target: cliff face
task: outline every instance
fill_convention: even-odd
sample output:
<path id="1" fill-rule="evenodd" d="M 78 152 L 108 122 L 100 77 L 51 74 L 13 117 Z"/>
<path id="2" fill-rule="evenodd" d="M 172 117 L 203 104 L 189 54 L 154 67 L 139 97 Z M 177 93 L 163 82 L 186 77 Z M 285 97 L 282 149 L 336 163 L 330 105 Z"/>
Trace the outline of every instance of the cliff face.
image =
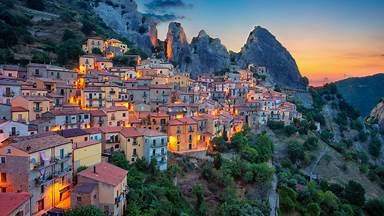
<path id="1" fill-rule="evenodd" d="M 123 36 L 128 38 L 136 47 L 143 49 L 146 53 L 151 53 L 154 47 L 158 46 L 157 39 L 157 33 L 156 24 L 155 20 L 149 17 L 145 16 L 141 13 L 137 11 L 137 3 L 133 0 L 110 0 L 108 1 L 101 1 L 94 4 L 94 10 L 99 17 L 103 20 L 105 24 L 115 31 L 117 33 Z"/>
<path id="2" fill-rule="evenodd" d="M 378 124 L 379 127 L 381 131 L 384 131 L 384 100 L 382 99 L 378 105 L 371 111 L 370 115 L 366 118 L 367 123 L 372 124 Z"/>
<path id="3" fill-rule="evenodd" d="M 208 73 L 212 74 L 213 73 L 229 67 L 230 63 L 230 56 L 225 46 L 221 44 L 220 39 L 216 38 L 212 38 L 203 30 L 201 30 L 198 35 L 198 36 L 192 39 L 191 46 L 193 58 L 193 66 L 192 73 L 193 71 L 192 77 L 204 73 Z"/>
<path id="4" fill-rule="evenodd" d="M 238 56 L 238 62 L 240 67 L 245 68 L 249 64 L 254 64 L 262 66 L 266 66 L 271 77 L 275 82 L 283 86 L 294 88 L 302 88 L 304 87 L 302 79 L 296 63 L 291 55 L 269 31 L 259 26 L 257 26 L 250 34 L 246 43 L 242 48 Z"/>
<path id="5" fill-rule="evenodd" d="M 191 72 L 192 59 L 191 52 L 187 39 L 185 32 L 180 23 L 172 22 L 169 25 L 167 36 L 165 43 L 166 49 L 166 54 L 168 61 L 169 61 L 177 65 L 177 67 L 180 71 L 187 72 Z"/>

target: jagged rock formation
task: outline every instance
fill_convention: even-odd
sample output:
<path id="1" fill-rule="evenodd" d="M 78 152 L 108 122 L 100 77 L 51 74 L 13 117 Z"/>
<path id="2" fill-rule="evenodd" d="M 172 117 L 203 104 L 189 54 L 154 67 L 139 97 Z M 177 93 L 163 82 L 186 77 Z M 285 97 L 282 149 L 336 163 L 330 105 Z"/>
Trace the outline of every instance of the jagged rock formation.
<path id="1" fill-rule="evenodd" d="M 249 64 L 254 64 L 262 66 L 266 66 L 271 77 L 275 82 L 283 86 L 293 88 L 304 88 L 303 81 L 295 61 L 288 51 L 280 43 L 268 30 L 263 28 L 257 25 L 250 34 L 246 43 L 242 48 L 237 60 L 240 67 L 245 68 Z"/>
<path id="2" fill-rule="evenodd" d="M 382 132 L 383 130 L 384 132 L 384 100 L 383 98 L 371 112 L 369 116 L 368 116 L 366 120 L 368 124 L 377 124 Z"/>
<path id="3" fill-rule="evenodd" d="M 133 0 L 109 0 L 107 1 L 100 1 L 93 5 L 94 10 L 99 17 L 104 21 L 104 23 L 114 30 L 117 33 L 123 36 L 128 38 L 136 47 L 143 49 L 146 53 L 151 53 L 154 47 L 158 46 L 157 40 L 157 36 L 156 21 L 150 17 L 144 15 L 137 10 L 137 3 Z"/>
<path id="4" fill-rule="evenodd" d="M 175 22 L 171 22 L 169 25 L 167 36 L 165 43 L 166 49 L 166 54 L 168 61 L 174 63 L 180 71 L 187 72 L 191 72 L 192 58 L 191 51 L 187 39 L 186 35 L 183 28 L 180 23 Z"/>
<path id="5" fill-rule="evenodd" d="M 211 38 L 203 29 L 197 37 L 193 38 L 191 44 L 188 44 L 187 38 L 183 28 L 180 23 L 172 22 L 169 25 L 166 41 L 166 53 L 167 59 L 177 65 L 178 69 L 185 72 L 190 72 L 192 77 L 194 78 L 203 73 L 212 73 L 229 67 L 230 61 L 230 57 L 228 51 L 221 43 L 220 39 Z"/>
<path id="6" fill-rule="evenodd" d="M 192 73 L 193 71 L 192 77 L 203 73 L 207 73 L 211 74 L 229 67 L 230 63 L 230 56 L 225 46 L 221 44 L 220 39 L 216 38 L 212 38 L 203 30 L 201 30 L 198 35 L 198 36 L 192 39 L 191 46 L 193 58 L 192 57 L 193 64 Z"/>

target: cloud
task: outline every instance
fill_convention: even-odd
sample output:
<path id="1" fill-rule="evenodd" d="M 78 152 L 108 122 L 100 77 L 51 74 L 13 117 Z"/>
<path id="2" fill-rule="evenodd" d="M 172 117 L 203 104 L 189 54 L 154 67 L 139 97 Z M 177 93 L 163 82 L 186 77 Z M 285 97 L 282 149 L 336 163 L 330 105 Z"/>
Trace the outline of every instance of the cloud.
<path id="1" fill-rule="evenodd" d="M 191 8 L 194 6 L 191 4 L 187 3 L 182 0 L 151 0 L 150 2 L 145 4 L 145 6 L 149 11 L 164 12 L 170 9 L 181 8 Z"/>
<path id="2" fill-rule="evenodd" d="M 173 14 L 158 14 L 152 13 L 149 13 L 145 14 L 145 15 L 154 19 L 155 21 L 160 23 L 161 22 L 168 22 L 182 19 L 186 18 L 184 16 L 180 16 Z"/>

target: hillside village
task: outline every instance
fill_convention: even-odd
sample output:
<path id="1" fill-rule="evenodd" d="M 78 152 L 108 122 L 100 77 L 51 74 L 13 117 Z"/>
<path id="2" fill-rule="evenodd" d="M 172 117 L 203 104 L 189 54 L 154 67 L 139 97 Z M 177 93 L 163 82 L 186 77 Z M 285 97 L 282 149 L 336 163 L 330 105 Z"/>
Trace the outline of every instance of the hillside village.
<path id="1" fill-rule="evenodd" d="M 126 181 L 128 172 L 107 162 L 117 152 L 122 153 L 131 164 L 143 158 L 149 164 L 154 162 L 160 171 L 167 171 L 170 155 L 205 155 L 217 148 L 212 140 L 219 137 L 229 141 L 236 134 L 247 128 L 257 132 L 266 127 L 268 122 L 279 122 L 286 126 L 302 118 L 288 94 L 283 93 L 268 81 L 268 68 L 256 65 L 250 65 L 245 69 L 240 69 L 235 66 L 231 67 L 230 71 L 221 76 L 201 75 L 196 79 L 191 79 L 189 74 L 178 70 L 166 60 L 153 57 L 143 59 L 138 55 L 124 55 L 131 47 L 114 38 L 89 37 L 82 45 L 84 55 L 80 55 L 77 67 L 68 69 L 48 64 L 29 63 L 24 67 L 17 65 L 0 65 L 0 141 L 1 145 L 0 152 L 1 191 L 19 201 L 18 208 L 11 211 L 27 211 L 29 207 L 31 215 L 40 215 L 53 209 L 68 209 L 90 204 L 98 206 L 107 215 L 123 215 L 127 204 L 126 196 L 129 190 Z M 128 59 L 128 66 L 116 66 L 112 60 L 115 56 L 124 56 Z"/>

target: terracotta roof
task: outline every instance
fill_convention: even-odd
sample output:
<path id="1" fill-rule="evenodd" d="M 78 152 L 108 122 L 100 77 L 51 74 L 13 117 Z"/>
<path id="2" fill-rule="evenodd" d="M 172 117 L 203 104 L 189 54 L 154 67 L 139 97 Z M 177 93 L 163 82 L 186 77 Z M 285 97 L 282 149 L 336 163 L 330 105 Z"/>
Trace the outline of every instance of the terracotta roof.
<path id="1" fill-rule="evenodd" d="M 11 147 L 12 146 L 28 153 L 32 153 L 51 148 L 62 145 L 71 143 L 71 141 L 63 137 L 58 135 L 53 132 L 49 132 L 47 133 L 43 133 L 35 135 L 24 137 L 20 137 L 20 141 L 15 143 L 11 143 Z"/>
<path id="2" fill-rule="evenodd" d="M 169 117 L 169 115 L 167 113 L 163 112 L 154 112 L 150 113 L 150 116 L 153 117 Z"/>
<path id="3" fill-rule="evenodd" d="M 128 111 L 128 108 L 123 106 L 115 106 L 113 107 L 112 107 L 104 109 L 104 111 L 108 112 L 121 111 Z"/>
<path id="4" fill-rule="evenodd" d="M 1 148 L 0 149 L 0 155 L 4 156 L 7 155 L 17 156 L 24 157 L 28 157 L 28 154 L 27 153 L 23 151 L 18 149 L 11 146 L 5 146 Z"/>
<path id="5" fill-rule="evenodd" d="M 7 192 L 9 193 L 1 193 L 0 196 L 0 207 L 1 211 L 0 212 L 0 216 L 6 216 L 11 215 L 11 213 L 17 209 L 23 204 L 29 200 L 31 196 L 31 194 L 27 192 L 13 193 Z"/>
<path id="6" fill-rule="evenodd" d="M 83 183 L 76 185 L 74 188 L 74 192 L 77 193 L 81 193 L 86 194 L 90 193 L 96 189 L 98 185 L 97 183 Z"/>
<path id="7" fill-rule="evenodd" d="M 205 114 L 203 115 L 205 118 L 214 119 L 218 119 L 218 116 L 210 114 Z"/>
<path id="8" fill-rule="evenodd" d="M 58 134 L 63 137 L 68 138 L 80 136 L 81 136 L 89 134 L 85 131 L 79 128 L 72 128 L 74 129 L 69 129 L 58 131 L 57 130 L 57 134 Z"/>
<path id="9" fill-rule="evenodd" d="M 107 116 L 107 114 L 102 110 L 91 110 L 90 112 L 91 116 L 98 117 Z"/>
<path id="10" fill-rule="evenodd" d="M 101 162 L 93 167 L 89 167 L 89 168 L 83 171 L 78 173 L 78 176 L 80 176 L 104 183 L 114 186 L 116 186 L 124 181 L 124 177 L 125 178 L 129 172 L 125 170 L 111 164 L 105 162 Z M 95 170 L 97 172 L 94 172 L 94 168 Z"/>
<path id="11" fill-rule="evenodd" d="M 175 125 L 182 125 L 183 123 L 182 122 L 177 120 L 178 119 L 175 119 L 171 120 L 167 123 L 172 126 Z"/>
<path id="12" fill-rule="evenodd" d="M 54 115 L 56 116 L 69 115 L 73 115 L 87 113 L 87 111 L 75 109 L 67 109 L 63 110 L 53 110 L 49 111 Z"/>
<path id="13" fill-rule="evenodd" d="M 121 129 L 120 134 L 124 136 L 125 138 L 132 137 L 138 137 L 143 136 L 143 132 L 142 134 L 137 128 L 122 128 L 122 131 Z"/>
<path id="14" fill-rule="evenodd" d="M 9 120 L 1 119 L 0 120 L 0 124 L 2 124 L 8 121 Z"/>
<path id="15" fill-rule="evenodd" d="M 120 126 L 112 126 L 114 127 L 108 126 L 103 127 L 99 128 L 101 129 L 101 132 L 106 133 L 117 133 L 121 131 L 122 129 L 122 127 Z"/>
<path id="16" fill-rule="evenodd" d="M 147 129 L 143 128 L 138 128 L 137 130 L 141 132 L 144 136 L 154 137 L 155 136 L 167 136 L 167 135 L 156 130 Z"/>
<path id="17" fill-rule="evenodd" d="M 87 141 L 80 142 L 74 143 L 73 144 L 73 149 L 78 149 L 94 145 L 99 144 L 101 144 L 101 141 L 97 140 L 89 140 Z"/>
<path id="18" fill-rule="evenodd" d="M 184 123 L 187 124 L 197 124 L 197 123 L 193 118 L 189 117 L 186 117 L 178 119 L 179 121 Z"/>
<path id="19" fill-rule="evenodd" d="M 101 132 L 100 128 L 94 127 L 90 128 L 82 129 L 88 134 L 94 134 L 101 133 Z"/>

